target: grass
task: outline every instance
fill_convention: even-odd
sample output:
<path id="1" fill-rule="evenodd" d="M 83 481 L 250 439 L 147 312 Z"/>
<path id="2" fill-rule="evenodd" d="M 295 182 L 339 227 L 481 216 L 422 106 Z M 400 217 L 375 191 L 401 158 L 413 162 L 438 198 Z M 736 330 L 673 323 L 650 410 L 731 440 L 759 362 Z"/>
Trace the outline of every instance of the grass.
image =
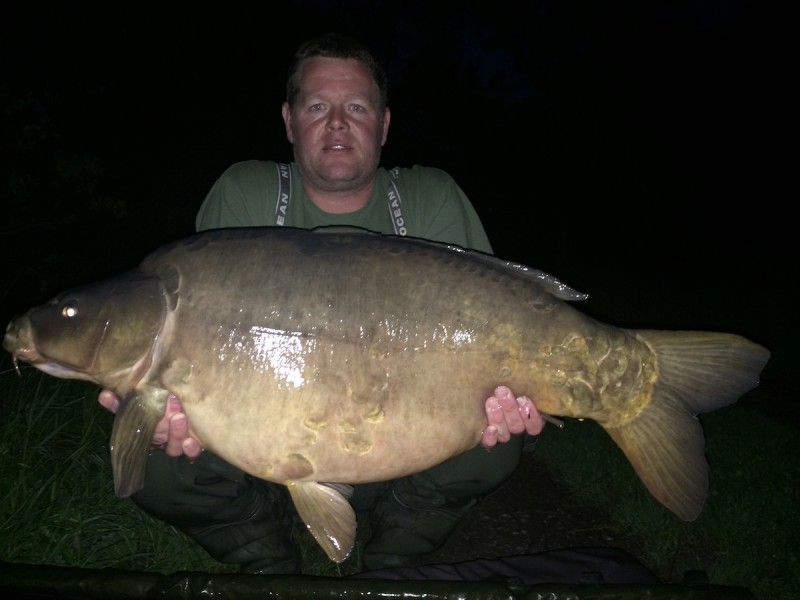
<path id="1" fill-rule="evenodd" d="M 179 532 L 149 517 L 128 500 L 119 499 L 114 495 L 108 449 L 108 438 L 113 418 L 96 403 L 97 388 L 84 383 L 56 380 L 27 367 L 22 367 L 23 377 L 19 378 L 9 368 L 0 372 L 0 387 L 4 417 L 0 428 L 0 559 L 11 562 L 94 568 L 110 567 L 168 572 L 177 569 L 220 570 L 220 566 Z"/>
<path id="2" fill-rule="evenodd" d="M 644 490 L 627 463 L 602 430 L 591 422 L 570 421 L 564 431 L 546 430 L 536 450 L 554 476 L 565 481 L 586 501 L 609 508 L 614 526 L 641 539 L 646 556 L 637 557 L 666 581 L 677 581 L 686 570 L 704 570 L 713 584 L 747 587 L 758 599 L 794 598 L 794 582 L 800 579 L 798 556 L 799 525 L 796 512 L 800 499 L 797 483 L 800 471 L 794 427 L 737 405 L 703 417 L 712 475 L 710 498 L 702 516 L 694 523 L 681 523 L 659 505 Z M 12 562 L 95 568 L 109 567 L 166 573 L 182 571 L 234 572 L 234 567 L 216 562 L 180 532 L 140 511 L 131 501 L 114 497 L 107 444 L 113 417 L 96 403 L 97 389 L 92 385 L 55 379 L 25 366 L 20 379 L 4 356 L 0 372 L 0 396 L 4 417 L 0 426 L 0 559 Z M 297 536 L 302 542 L 306 574 L 336 576 L 345 575 L 357 568 L 358 556 L 337 570 L 299 526 Z"/>
<path id="3" fill-rule="evenodd" d="M 746 587 L 760 599 L 795 598 L 800 577 L 800 522 L 797 508 L 800 504 L 800 455 L 797 450 L 797 426 L 780 422 L 759 412 L 737 405 L 701 416 L 707 440 L 707 454 L 711 467 L 709 500 L 699 518 L 693 523 L 682 523 L 649 496 L 618 449 L 609 443 L 604 432 L 592 422 L 570 422 L 563 431 L 546 431 L 536 450 L 555 476 L 570 485 L 583 500 L 607 508 L 616 529 L 633 535 L 642 543 L 645 555 L 638 558 L 665 581 L 678 581 L 686 571 L 703 570 L 713 584 Z M 752 396 L 762 393 L 756 390 L 750 393 L 751 405 L 758 402 Z"/>

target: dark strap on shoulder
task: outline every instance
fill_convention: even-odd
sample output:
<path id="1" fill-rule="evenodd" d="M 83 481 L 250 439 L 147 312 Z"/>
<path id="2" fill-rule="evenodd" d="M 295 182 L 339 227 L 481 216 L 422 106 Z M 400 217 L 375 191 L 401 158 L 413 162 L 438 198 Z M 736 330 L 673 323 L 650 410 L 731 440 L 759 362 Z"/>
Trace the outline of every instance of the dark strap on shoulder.
<path id="1" fill-rule="evenodd" d="M 278 192 L 275 215 L 275 223 L 279 226 L 284 226 L 291 195 L 291 169 L 289 164 L 285 163 L 276 163 L 278 174 Z"/>
<path id="2" fill-rule="evenodd" d="M 393 226 L 396 236 L 407 236 L 407 230 L 402 213 L 402 204 L 400 195 L 397 184 L 399 180 L 399 166 L 389 170 L 390 176 L 388 194 L 388 205 Z"/>

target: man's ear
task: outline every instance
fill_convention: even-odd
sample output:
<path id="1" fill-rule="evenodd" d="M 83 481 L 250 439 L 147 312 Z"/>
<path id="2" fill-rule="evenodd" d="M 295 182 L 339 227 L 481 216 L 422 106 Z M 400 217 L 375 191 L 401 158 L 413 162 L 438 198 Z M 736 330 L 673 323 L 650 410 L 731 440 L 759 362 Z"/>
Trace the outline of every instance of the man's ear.
<path id="1" fill-rule="evenodd" d="M 388 133 L 391 117 L 390 109 L 387 107 L 385 110 L 383 120 L 383 129 L 381 145 L 382 147 L 386 142 L 388 137 Z"/>
<path id="2" fill-rule="evenodd" d="M 283 102 L 281 110 L 283 119 L 285 124 L 286 135 L 289 142 L 293 144 L 293 136 L 291 126 L 291 111 L 289 103 L 285 101 Z M 386 134 L 384 132 L 384 139 Z M 386 126 L 384 129 L 386 130 Z"/>

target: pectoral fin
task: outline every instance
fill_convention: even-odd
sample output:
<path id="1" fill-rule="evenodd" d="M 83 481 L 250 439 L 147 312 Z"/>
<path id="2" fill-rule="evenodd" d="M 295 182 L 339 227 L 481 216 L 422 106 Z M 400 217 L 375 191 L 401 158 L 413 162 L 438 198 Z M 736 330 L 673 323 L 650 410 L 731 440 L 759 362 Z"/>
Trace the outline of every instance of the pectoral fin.
<path id="1" fill-rule="evenodd" d="M 157 423 L 163 417 L 167 394 L 166 390 L 152 390 L 137 391 L 121 401 L 113 425 L 110 446 L 116 496 L 126 497 L 141 489 L 144 483 L 145 468 L 150 451 L 151 441 Z"/>
<path id="2" fill-rule="evenodd" d="M 302 482 L 288 482 L 287 486 L 299 515 L 313 536 L 332 561 L 342 562 L 349 556 L 354 544 L 356 532 L 356 516 L 348 500 L 352 493 L 352 487 L 340 484 L 326 484 L 306 481 Z"/>

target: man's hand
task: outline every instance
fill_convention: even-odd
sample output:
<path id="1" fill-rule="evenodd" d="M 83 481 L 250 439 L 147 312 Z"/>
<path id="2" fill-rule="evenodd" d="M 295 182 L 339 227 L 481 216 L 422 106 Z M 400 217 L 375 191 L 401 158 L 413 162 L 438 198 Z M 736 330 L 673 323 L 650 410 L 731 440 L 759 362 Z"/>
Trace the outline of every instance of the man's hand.
<path id="1" fill-rule="evenodd" d="M 202 448 L 197 440 L 189 436 L 188 420 L 182 409 L 181 402 L 171 393 L 167 400 L 167 404 L 164 416 L 157 424 L 151 442 L 154 447 L 160 447 L 170 456 L 176 457 L 184 454 L 190 459 L 196 459 L 202 452 Z M 119 400 L 115 394 L 109 390 L 102 390 L 99 395 L 98 400 L 102 406 L 115 413 L 119 406 Z"/>
<path id="2" fill-rule="evenodd" d="M 499 385 L 485 403 L 485 410 L 487 418 L 487 426 L 483 431 L 481 443 L 484 447 L 489 449 L 500 443 L 509 441 L 512 435 L 526 432 L 532 435 L 538 435 L 544 427 L 544 421 L 531 400 L 525 396 L 517 398 L 508 387 Z M 167 455 L 175 457 L 185 455 L 190 459 L 196 459 L 202 452 L 202 448 L 197 440 L 189 436 L 188 420 L 177 397 L 170 393 L 164 416 L 156 426 L 151 443 L 155 447 L 163 448 Z M 119 406 L 119 400 L 115 394 L 109 390 L 101 390 L 98 400 L 101 405 L 115 414 Z"/>
<path id="3" fill-rule="evenodd" d="M 538 435 L 544 427 L 544 421 L 531 399 L 525 396 L 517 398 L 507 386 L 498 386 L 491 397 L 486 400 L 485 407 L 488 425 L 483 431 L 481 443 L 485 448 L 490 449 L 497 444 L 509 441 L 512 435 L 526 432 L 531 435 Z"/>

